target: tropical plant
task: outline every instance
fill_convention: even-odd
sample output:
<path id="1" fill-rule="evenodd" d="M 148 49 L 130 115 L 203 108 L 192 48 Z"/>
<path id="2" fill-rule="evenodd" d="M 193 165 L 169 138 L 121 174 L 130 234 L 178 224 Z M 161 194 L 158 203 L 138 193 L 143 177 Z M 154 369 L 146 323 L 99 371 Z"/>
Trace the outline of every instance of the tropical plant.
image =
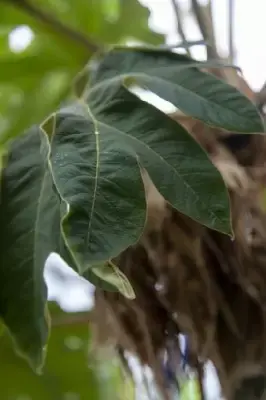
<path id="1" fill-rule="evenodd" d="M 219 61 L 198 61 L 181 52 L 182 48 L 188 49 L 196 43 L 183 42 L 175 51 L 163 45 L 163 36 L 150 31 L 147 24 L 149 11 L 135 0 L 119 1 L 51 1 L 3 0 L 1 4 L 0 114 L 2 120 L 0 140 L 1 160 L 1 204 L 0 211 L 1 231 L 0 314 L 4 329 L 8 331 L 19 354 L 26 359 L 34 371 L 43 375 L 34 379 L 31 370 L 24 370 L 23 383 L 29 382 L 32 398 L 59 398 L 64 393 L 81 393 L 79 398 L 86 398 L 88 389 L 92 399 L 101 397 L 96 369 L 85 369 L 84 349 L 87 333 L 85 325 L 54 327 L 47 347 L 51 323 L 49 312 L 55 308 L 47 303 L 47 290 L 43 274 L 45 261 L 51 252 L 56 252 L 78 273 L 95 285 L 107 291 L 117 291 L 132 300 L 135 295 L 130 282 L 114 262 L 115 257 L 138 240 L 144 228 L 146 217 L 146 205 L 143 175 L 144 168 L 160 192 L 175 209 L 211 229 L 233 236 L 228 193 L 221 175 L 200 146 L 183 127 L 153 105 L 143 100 L 134 91 L 135 87 L 151 91 L 188 115 L 209 125 L 238 133 L 263 132 L 264 128 L 261 117 L 253 103 L 232 86 L 202 69 L 209 67 L 215 68 L 222 65 Z M 17 388 L 8 382 L 16 375 L 21 379 L 22 361 L 13 361 L 6 335 L 2 335 L 1 342 L 2 377 L 8 388 L 14 387 L 13 392 L 1 392 L 2 398 L 17 398 Z M 11 35 L 23 26 L 31 27 L 32 41 L 23 51 L 16 51 L 8 45 Z M 83 351 L 67 356 L 62 346 L 67 343 L 65 335 L 71 336 L 69 342 Z M 79 376 L 63 368 L 63 364 L 75 365 L 83 371 Z M 128 45 L 128 40 L 136 40 L 138 44 Z M 17 367 L 5 368 L 12 363 Z"/>

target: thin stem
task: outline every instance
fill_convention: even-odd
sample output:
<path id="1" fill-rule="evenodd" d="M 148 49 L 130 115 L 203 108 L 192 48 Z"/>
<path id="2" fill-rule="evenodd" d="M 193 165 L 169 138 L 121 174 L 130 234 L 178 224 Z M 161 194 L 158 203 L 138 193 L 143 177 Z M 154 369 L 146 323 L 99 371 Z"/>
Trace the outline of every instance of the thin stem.
<path id="1" fill-rule="evenodd" d="M 91 40 L 80 32 L 66 25 L 59 20 L 51 14 L 41 9 L 34 4 L 27 0 L 0 0 L 13 5 L 21 9 L 34 18 L 38 21 L 49 27 L 54 31 L 60 34 L 81 45 L 85 48 L 90 52 L 95 52 L 101 49 L 101 46 L 95 42 Z"/>
<path id="2" fill-rule="evenodd" d="M 176 20 L 177 30 L 179 35 L 180 35 L 182 41 L 186 46 L 188 43 L 184 30 L 184 27 L 181 15 L 180 6 L 179 8 L 178 0 L 171 0 L 172 8 L 173 8 Z M 191 58 L 191 53 L 189 48 L 187 47 L 185 48 L 187 55 L 189 55 Z"/>
<path id="3" fill-rule="evenodd" d="M 257 106 L 262 113 L 265 114 L 265 112 L 263 112 L 263 109 L 266 103 L 266 83 L 264 83 L 264 84 L 258 93 L 257 92 L 256 98 L 256 102 Z"/>
<path id="4" fill-rule="evenodd" d="M 234 0 L 228 0 L 228 4 L 229 20 L 229 28 L 228 26 L 229 32 L 229 62 L 232 63 L 234 62 L 235 55 L 234 48 L 234 4 Z"/>
<path id="5" fill-rule="evenodd" d="M 192 11 L 193 11 L 195 17 L 202 36 L 205 42 L 210 44 L 208 45 L 207 46 L 207 59 L 217 59 L 219 58 L 216 50 L 214 34 L 213 31 L 212 20 L 208 21 L 206 20 L 206 16 L 204 15 L 202 6 L 199 4 L 197 0 L 191 0 Z"/>

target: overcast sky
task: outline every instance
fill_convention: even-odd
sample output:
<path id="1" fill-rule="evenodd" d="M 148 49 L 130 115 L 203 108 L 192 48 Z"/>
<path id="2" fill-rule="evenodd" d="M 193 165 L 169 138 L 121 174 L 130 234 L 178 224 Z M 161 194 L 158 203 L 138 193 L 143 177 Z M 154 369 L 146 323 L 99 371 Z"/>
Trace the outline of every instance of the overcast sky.
<path id="1" fill-rule="evenodd" d="M 259 89 L 266 80 L 266 45 L 265 41 L 266 35 L 266 0 L 235 0 L 234 37 L 235 35 L 235 47 L 237 54 L 237 64 L 243 69 L 244 75 L 251 86 L 255 89 Z M 152 11 L 150 26 L 162 32 L 167 33 L 167 39 L 168 43 L 175 43 L 178 39 L 176 32 L 175 19 L 170 0 L 140 0 L 141 3 L 149 6 Z M 215 27 L 217 34 L 217 41 L 220 49 L 227 53 L 228 27 L 228 0 L 213 0 L 214 19 Z M 188 16 L 186 19 L 186 30 L 189 40 L 197 40 L 201 37 L 192 17 Z M 187 15 L 189 10 L 190 0 L 178 0 Z M 199 46 L 193 50 L 195 56 L 199 57 L 204 56 L 204 51 Z M 206 3 L 206 1 L 202 0 L 201 3 Z"/>

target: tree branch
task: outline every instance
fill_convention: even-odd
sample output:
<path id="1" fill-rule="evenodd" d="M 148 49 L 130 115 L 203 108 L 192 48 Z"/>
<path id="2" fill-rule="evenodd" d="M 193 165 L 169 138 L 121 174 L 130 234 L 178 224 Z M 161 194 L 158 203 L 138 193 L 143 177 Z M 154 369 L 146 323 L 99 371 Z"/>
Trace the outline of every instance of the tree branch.
<path id="1" fill-rule="evenodd" d="M 232 63 L 233 63 L 235 58 L 234 43 L 234 28 L 234 0 L 228 0 L 228 4 L 229 20 L 229 28 L 228 26 L 229 32 L 229 62 Z"/>
<path id="2" fill-rule="evenodd" d="M 206 43 L 208 43 L 207 48 L 207 58 L 210 59 L 219 59 L 219 57 L 216 49 L 215 40 L 213 29 L 210 9 L 211 5 L 209 3 L 209 5 L 205 7 L 206 13 L 203 12 L 204 8 L 204 7 L 199 4 L 197 0 L 191 0 L 192 10 L 196 19 L 197 23 L 203 38 Z M 207 14 L 208 11 L 208 14 L 209 18 L 206 18 Z"/>
<path id="3" fill-rule="evenodd" d="M 41 9 L 34 4 L 27 0 L 0 0 L 2 1 L 19 8 L 26 13 L 34 18 L 38 21 L 49 27 L 54 31 L 68 38 L 74 42 L 81 45 L 90 52 L 96 52 L 102 48 L 99 44 L 91 40 L 84 35 L 80 32 L 66 25 L 59 20 L 51 14 Z"/>
<path id="4" fill-rule="evenodd" d="M 183 21 L 181 15 L 180 6 L 179 8 L 178 0 L 171 0 L 172 8 L 173 8 L 176 20 L 177 29 L 178 33 L 180 36 L 183 43 L 187 45 L 188 42 L 187 41 L 186 36 L 184 30 Z M 191 57 L 191 53 L 189 48 L 187 47 L 185 48 L 187 55 Z"/>

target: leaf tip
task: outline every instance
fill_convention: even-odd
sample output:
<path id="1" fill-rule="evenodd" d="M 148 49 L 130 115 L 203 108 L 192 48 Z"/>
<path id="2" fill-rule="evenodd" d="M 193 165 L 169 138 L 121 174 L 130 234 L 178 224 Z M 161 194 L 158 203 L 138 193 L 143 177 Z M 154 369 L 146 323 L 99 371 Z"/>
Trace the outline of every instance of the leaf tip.
<path id="1" fill-rule="evenodd" d="M 41 130 L 46 133 L 49 138 L 50 138 L 54 135 L 56 123 L 56 113 L 53 113 L 47 117 L 42 123 L 40 126 Z"/>

